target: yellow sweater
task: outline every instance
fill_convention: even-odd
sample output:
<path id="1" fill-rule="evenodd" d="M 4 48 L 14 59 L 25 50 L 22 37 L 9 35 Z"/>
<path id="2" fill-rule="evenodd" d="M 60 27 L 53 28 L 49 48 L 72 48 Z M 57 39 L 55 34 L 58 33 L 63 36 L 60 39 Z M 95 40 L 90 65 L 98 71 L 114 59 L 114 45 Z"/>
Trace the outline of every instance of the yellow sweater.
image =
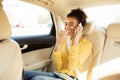
<path id="1" fill-rule="evenodd" d="M 58 51 L 54 51 L 54 58 L 55 68 L 57 72 L 60 72 L 65 73 L 71 76 L 71 75 L 75 77 L 77 77 L 75 71 L 76 66 L 78 68 L 80 72 L 82 72 L 84 64 L 87 59 L 92 52 L 92 43 L 88 40 L 86 38 L 82 38 L 84 39 L 80 40 L 79 45 L 75 46 L 72 46 L 71 44 L 70 53 L 68 53 L 67 42 L 65 41 L 62 46 L 60 50 Z"/>

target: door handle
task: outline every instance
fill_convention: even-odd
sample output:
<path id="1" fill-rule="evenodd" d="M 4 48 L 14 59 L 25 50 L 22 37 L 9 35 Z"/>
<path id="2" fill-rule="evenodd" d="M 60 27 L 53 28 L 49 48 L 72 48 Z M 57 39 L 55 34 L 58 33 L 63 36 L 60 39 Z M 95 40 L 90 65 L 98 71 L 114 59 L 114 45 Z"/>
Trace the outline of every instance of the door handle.
<path id="1" fill-rule="evenodd" d="M 28 47 L 28 45 L 23 45 L 23 47 L 21 47 L 21 50 L 27 49 Z"/>
<path id="2" fill-rule="evenodd" d="M 120 41 L 115 41 L 114 40 L 113 45 L 118 46 L 120 46 Z"/>

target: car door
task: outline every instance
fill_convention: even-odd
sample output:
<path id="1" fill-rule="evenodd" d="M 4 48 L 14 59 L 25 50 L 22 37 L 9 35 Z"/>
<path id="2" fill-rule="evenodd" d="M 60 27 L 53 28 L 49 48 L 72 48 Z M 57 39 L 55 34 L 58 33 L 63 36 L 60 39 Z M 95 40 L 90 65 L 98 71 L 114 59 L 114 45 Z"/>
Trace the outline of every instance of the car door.
<path id="1" fill-rule="evenodd" d="M 24 64 L 24 68 L 27 70 L 31 70 L 42 69 L 46 66 L 51 62 L 50 57 L 52 53 L 53 48 L 55 43 L 55 28 L 56 27 L 52 26 L 51 31 L 49 35 L 39 35 L 35 36 L 37 35 L 29 36 L 24 36 L 16 37 L 12 37 L 14 40 L 18 42 L 21 48 L 21 50 L 23 54 L 22 53 Z"/>

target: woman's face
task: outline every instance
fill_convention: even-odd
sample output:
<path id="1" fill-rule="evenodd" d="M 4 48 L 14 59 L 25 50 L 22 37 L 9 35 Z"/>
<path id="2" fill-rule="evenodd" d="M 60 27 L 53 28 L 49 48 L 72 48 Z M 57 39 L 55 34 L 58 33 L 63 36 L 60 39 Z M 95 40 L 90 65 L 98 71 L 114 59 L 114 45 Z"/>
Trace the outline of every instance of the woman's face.
<path id="1" fill-rule="evenodd" d="M 78 22 L 76 18 L 72 17 L 67 17 L 65 21 L 65 29 L 69 36 L 73 35 L 75 32 L 76 27 L 77 29 L 78 23 Z"/>

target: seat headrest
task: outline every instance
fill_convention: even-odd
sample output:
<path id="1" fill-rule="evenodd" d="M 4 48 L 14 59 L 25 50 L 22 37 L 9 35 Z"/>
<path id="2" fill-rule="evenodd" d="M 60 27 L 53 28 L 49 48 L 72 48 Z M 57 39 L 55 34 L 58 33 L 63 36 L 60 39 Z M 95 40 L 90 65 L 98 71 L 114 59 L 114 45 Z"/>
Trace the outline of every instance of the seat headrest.
<path id="1" fill-rule="evenodd" d="M 3 9 L 2 10 L 1 2 L 0 5 L 0 40 L 5 39 L 7 39 L 11 37 L 11 30 L 9 22 L 7 17 Z"/>
<path id="2" fill-rule="evenodd" d="M 120 37 L 120 23 L 112 23 L 111 25 L 110 23 L 107 29 L 107 37 Z"/>
<path id="3" fill-rule="evenodd" d="M 95 23 L 93 22 L 89 22 L 84 26 L 83 33 L 85 36 L 89 35 L 94 31 L 95 27 Z"/>

